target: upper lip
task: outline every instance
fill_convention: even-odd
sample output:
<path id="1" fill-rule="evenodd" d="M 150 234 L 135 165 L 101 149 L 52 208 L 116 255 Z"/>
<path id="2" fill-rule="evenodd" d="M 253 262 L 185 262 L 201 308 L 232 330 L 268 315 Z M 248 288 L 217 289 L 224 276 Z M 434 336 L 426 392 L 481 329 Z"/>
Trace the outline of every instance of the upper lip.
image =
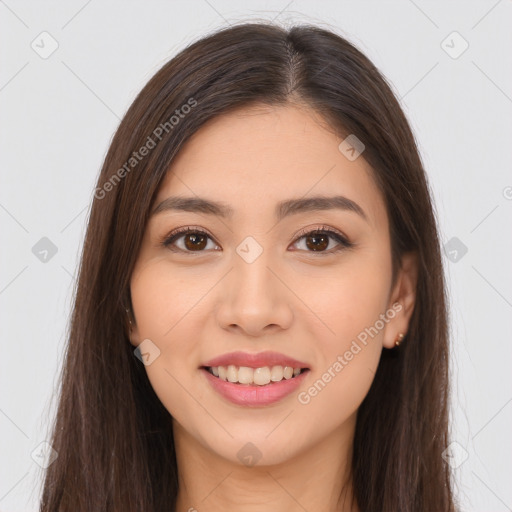
<path id="1" fill-rule="evenodd" d="M 221 355 L 206 362 L 203 366 L 208 367 L 213 367 L 233 365 L 254 368 L 278 366 L 287 366 L 295 368 L 308 368 L 307 364 L 293 358 L 277 352 L 267 351 L 254 354 L 238 351 Z"/>

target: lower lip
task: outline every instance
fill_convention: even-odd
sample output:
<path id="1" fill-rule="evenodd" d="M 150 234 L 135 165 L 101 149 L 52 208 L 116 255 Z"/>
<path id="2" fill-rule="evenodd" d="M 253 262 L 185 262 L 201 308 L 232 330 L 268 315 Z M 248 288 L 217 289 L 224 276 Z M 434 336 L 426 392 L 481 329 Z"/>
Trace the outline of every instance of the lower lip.
<path id="1" fill-rule="evenodd" d="M 309 371 L 308 369 L 295 377 L 266 385 L 262 386 L 256 385 L 251 385 L 237 384 L 226 381 L 214 376 L 207 370 L 203 368 L 201 370 L 205 375 L 212 387 L 224 398 L 237 405 L 254 407 L 270 405 L 281 400 L 295 391 L 301 385 Z"/>

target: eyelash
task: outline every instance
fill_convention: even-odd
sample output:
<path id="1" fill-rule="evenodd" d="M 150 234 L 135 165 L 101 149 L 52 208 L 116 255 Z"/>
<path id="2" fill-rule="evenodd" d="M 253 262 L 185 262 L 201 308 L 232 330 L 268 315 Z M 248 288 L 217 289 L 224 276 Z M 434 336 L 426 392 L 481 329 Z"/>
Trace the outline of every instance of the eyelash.
<path id="1" fill-rule="evenodd" d="M 337 242 L 340 244 L 337 247 L 328 251 L 320 251 L 316 253 L 313 251 L 305 251 L 313 254 L 322 255 L 329 255 L 354 246 L 354 244 L 349 241 L 340 233 L 326 226 L 321 226 L 318 228 L 301 230 L 296 236 L 295 243 L 306 236 L 314 234 L 327 234 Z M 170 248 L 171 244 L 184 235 L 192 233 L 204 235 L 211 239 L 215 242 L 209 233 L 201 229 L 190 226 L 176 229 L 168 235 L 161 241 L 161 245 L 165 248 L 177 252 L 192 253 L 196 252 L 200 253 L 206 251 L 187 251 L 177 248 Z"/>

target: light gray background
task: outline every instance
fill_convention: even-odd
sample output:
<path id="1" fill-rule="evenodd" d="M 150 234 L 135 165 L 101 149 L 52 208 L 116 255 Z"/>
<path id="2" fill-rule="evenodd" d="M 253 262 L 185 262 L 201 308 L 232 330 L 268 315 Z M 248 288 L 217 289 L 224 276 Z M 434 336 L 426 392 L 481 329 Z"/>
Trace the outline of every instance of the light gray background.
<path id="1" fill-rule="evenodd" d="M 222 0 L 168 1 L 106 1 L 34 2 L 8 0 L 0 2 L 0 101 L 2 112 L 0 147 L 1 163 L 0 215 L 2 234 L 0 290 L 2 356 L 0 360 L 0 512 L 38 510 L 38 480 L 42 471 L 30 455 L 47 436 L 47 414 L 61 362 L 78 261 L 94 186 L 110 140 L 121 118 L 139 90 L 158 69 L 188 43 L 219 27 L 251 18 L 275 19 L 285 25 L 312 22 L 343 34 L 367 54 L 392 83 L 415 132 L 434 194 L 443 244 L 457 238 L 445 256 L 451 311 L 453 391 L 453 438 L 457 443 L 449 454 L 456 471 L 463 510 L 485 512 L 511 510 L 512 397 L 511 374 L 512 291 L 511 256 L 512 184 L 510 142 L 512 138 L 512 0 L 430 2 L 418 0 L 374 1 L 226 1 Z M 48 237 L 59 251 L 44 263 L 31 250 L 42 237 Z M 59 43 L 56 51 L 44 60 L 30 45 L 49 50 L 51 41 L 41 32 L 46 31 Z M 451 32 L 456 31 L 470 44 L 467 50 L 456 58 L 464 43 Z"/>

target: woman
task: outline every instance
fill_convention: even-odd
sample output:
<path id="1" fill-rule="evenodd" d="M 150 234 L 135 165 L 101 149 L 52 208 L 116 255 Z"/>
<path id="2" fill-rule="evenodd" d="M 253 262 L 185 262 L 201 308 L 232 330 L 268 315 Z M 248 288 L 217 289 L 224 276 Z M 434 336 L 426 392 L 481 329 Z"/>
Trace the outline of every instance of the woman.
<path id="1" fill-rule="evenodd" d="M 442 455 L 448 444 L 448 347 L 445 287 L 436 224 L 428 184 L 411 130 L 385 79 L 362 53 L 335 33 L 306 25 L 287 30 L 270 24 L 243 24 L 220 31 L 191 45 L 164 66 L 140 92 L 123 119 L 109 149 L 97 185 L 84 246 L 52 445 L 59 455 L 46 473 L 41 511 L 157 511 L 278 510 L 426 512 L 455 510 L 450 470 Z"/>

